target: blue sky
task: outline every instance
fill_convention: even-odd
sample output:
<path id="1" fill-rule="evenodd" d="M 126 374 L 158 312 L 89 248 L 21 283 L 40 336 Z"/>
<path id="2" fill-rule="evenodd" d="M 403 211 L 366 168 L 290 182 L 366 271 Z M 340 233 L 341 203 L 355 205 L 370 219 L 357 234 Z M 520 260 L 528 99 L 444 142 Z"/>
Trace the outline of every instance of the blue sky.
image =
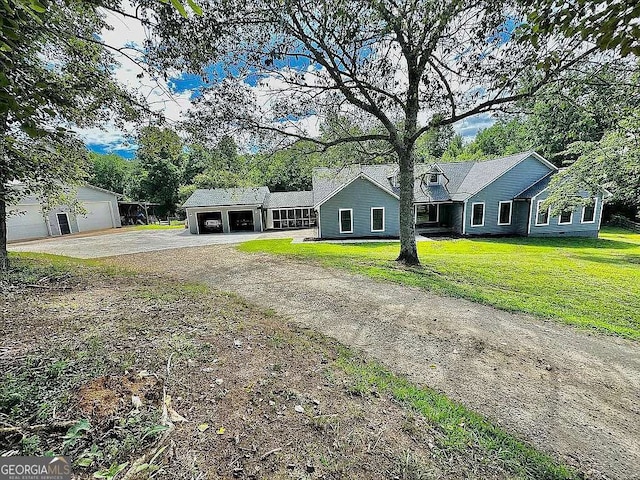
<path id="1" fill-rule="evenodd" d="M 141 90 L 154 105 L 159 105 L 166 117 L 174 121 L 180 120 L 202 87 L 221 80 L 228 75 L 239 75 L 240 68 L 219 63 L 211 66 L 206 79 L 193 74 L 182 74 L 169 79 L 164 86 L 172 94 L 170 99 L 155 83 L 149 81 L 145 76 L 139 79 L 140 68 L 125 58 L 120 58 L 121 65 L 116 71 L 116 75 L 121 82 L 131 87 Z M 134 130 L 133 124 L 127 131 L 110 124 L 103 129 L 78 129 L 79 133 L 90 150 L 99 153 L 115 153 L 126 158 L 134 158 L 136 147 L 132 137 Z M 146 35 L 137 22 L 119 18 L 112 22 L 113 30 L 104 32 L 104 40 L 111 45 L 118 46 L 142 45 Z M 494 121 L 488 114 L 471 118 L 453 127 L 467 140 L 472 139 L 480 129 L 489 127 Z M 306 71 L 312 63 L 306 57 L 292 56 L 285 59 L 274 60 L 274 65 L 278 68 L 286 67 Z M 510 34 L 517 25 L 514 21 L 508 20 L 503 30 L 496 35 L 499 44 L 508 41 Z M 244 81 L 252 87 L 256 87 L 260 80 L 260 75 L 250 75 Z M 316 63 L 313 67 L 320 68 Z"/>

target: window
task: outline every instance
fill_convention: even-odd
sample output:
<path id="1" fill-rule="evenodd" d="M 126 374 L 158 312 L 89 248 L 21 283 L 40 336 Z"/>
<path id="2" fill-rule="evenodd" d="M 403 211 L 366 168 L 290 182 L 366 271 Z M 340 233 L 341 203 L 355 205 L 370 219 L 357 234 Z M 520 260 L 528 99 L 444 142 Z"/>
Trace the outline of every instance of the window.
<path id="1" fill-rule="evenodd" d="M 383 232 L 385 229 L 385 218 L 384 220 L 385 211 L 383 207 L 371 207 L 371 232 Z"/>
<path id="2" fill-rule="evenodd" d="M 339 215 L 340 233 L 353 233 L 353 220 L 352 209 L 339 209 Z"/>
<path id="3" fill-rule="evenodd" d="M 548 225 L 549 223 L 549 212 L 550 208 L 542 209 L 542 207 L 541 206 L 544 200 L 538 200 L 537 204 L 536 225 L 540 226 L 541 225 Z"/>
<path id="4" fill-rule="evenodd" d="M 510 225 L 512 216 L 512 201 L 499 201 L 498 225 Z"/>
<path id="5" fill-rule="evenodd" d="M 272 209 L 273 227 L 275 229 L 300 228 L 309 227 L 315 225 L 316 218 L 315 211 L 310 208 L 298 208 L 294 209 Z"/>
<path id="6" fill-rule="evenodd" d="M 472 211 L 471 226 L 484 226 L 484 211 L 485 203 L 472 203 Z"/>
<path id="7" fill-rule="evenodd" d="M 583 206 L 582 213 L 582 218 L 581 223 L 595 223 L 595 216 L 596 204 L 597 200 L 594 198 L 590 204 Z"/>
<path id="8" fill-rule="evenodd" d="M 415 224 L 420 225 L 432 223 L 437 223 L 439 214 L 438 211 L 438 204 L 425 204 L 416 206 Z"/>
<path id="9" fill-rule="evenodd" d="M 432 173 L 430 174 L 429 175 L 429 180 L 428 178 L 429 184 L 437 184 L 439 180 L 438 179 L 438 174 L 436 173 Z"/>
<path id="10" fill-rule="evenodd" d="M 572 215 L 574 213 L 570 210 L 566 210 L 561 213 L 559 217 L 559 221 L 558 224 L 560 225 L 567 224 L 571 224 L 572 222 Z"/>

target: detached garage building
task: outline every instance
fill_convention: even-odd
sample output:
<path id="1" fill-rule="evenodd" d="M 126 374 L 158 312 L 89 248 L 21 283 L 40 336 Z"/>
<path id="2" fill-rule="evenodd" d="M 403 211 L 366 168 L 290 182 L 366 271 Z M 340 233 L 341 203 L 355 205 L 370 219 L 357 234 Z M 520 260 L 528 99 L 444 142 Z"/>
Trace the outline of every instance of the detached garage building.
<path id="1" fill-rule="evenodd" d="M 24 240 L 113 228 L 119 228 L 121 224 L 119 215 L 117 194 L 113 192 L 89 185 L 74 187 L 63 187 L 71 194 L 75 193 L 77 200 L 87 212 L 83 214 L 74 215 L 69 207 L 62 205 L 45 212 L 43 202 L 39 197 L 31 195 L 23 197 L 17 205 L 8 205 L 7 232 L 8 241 Z M 14 185 L 10 188 L 22 188 L 21 184 Z"/>
<path id="2" fill-rule="evenodd" d="M 208 189 L 197 189 L 183 205 L 186 211 L 188 224 L 190 232 L 194 234 L 219 233 L 228 233 L 246 231 L 262 231 L 266 229 L 305 228 L 315 225 L 315 215 L 312 192 L 280 192 L 270 193 L 267 186 L 250 188 Z"/>

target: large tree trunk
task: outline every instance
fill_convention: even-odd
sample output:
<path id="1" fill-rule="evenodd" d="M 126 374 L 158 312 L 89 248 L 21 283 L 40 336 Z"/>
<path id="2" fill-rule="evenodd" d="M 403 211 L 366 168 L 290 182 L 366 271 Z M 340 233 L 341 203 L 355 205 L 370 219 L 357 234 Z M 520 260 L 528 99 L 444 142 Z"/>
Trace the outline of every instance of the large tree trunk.
<path id="1" fill-rule="evenodd" d="M 0 184 L 0 271 L 4 271 L 8 270 L 9 264 L 7 250 L 7 238 L 6 217 L 7 219 L 6 210 L 6 204 L 3 198 L 2 194 L 3 192 L 1 191 L 3 187 Z"/>
<path id="2" fill-rule="evenodd" d="M 399 156 L 399 162 L 400 170 L 399 174 L 400 192 L 400 253 L 397 260 L 408 265 L 418 265 L 420 264 L 417 252 L 415 236 L 415 230 L 413 206 L 414 200 L 414 167 L 415 159 L 412 151 L 405 149 Z"/>

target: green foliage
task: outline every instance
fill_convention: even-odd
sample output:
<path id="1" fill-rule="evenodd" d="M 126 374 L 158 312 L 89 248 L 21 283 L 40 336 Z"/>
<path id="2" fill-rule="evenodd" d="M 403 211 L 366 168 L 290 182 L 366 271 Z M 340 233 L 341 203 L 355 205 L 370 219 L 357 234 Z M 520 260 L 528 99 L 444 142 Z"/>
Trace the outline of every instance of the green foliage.
<path id="1" fill-rule="evenodd" d="M 451 144 L 454 137 L 454 131 L 452 125 L 448 125 L 435 128 L 424 134 L 416 141 L 415 148 L 416 154 L 422 159 L 428 161 L 440 159 Z"/>
<path id="2" fill-rule="evenodd" d="M 178 190 L 181 179 L 181 168 L 183 164 L 183 143 L 179 136 L 171 129 L 152 126 L 141 128 L 138 138 L 138 146 L 137 155 L 138 163 L 134 163 L 132 174 L 135 178 L 131 183 L 130 195 L 134 198 L 155 202 L 160 204 L 159 210 L 161 215 L 165 215 L 174 212 L 178 198 Z"/>
<path id="3" fill-rule="evenodd" d="M 343 268 L 375 278 L 428 289 L 437 293 L 461 297 L 507 310 L 526 312 L 578 326 L 640 340 L 640 320 L 637 314 L 640 303 L 640 284 L 637 280 L 640 257 L 640 235 L 617 230 L 603 229 L 600 239 L 578 238 L 525 238 L 476 240 L 466 239 L 418 243 L 418 252 L 426 266 L 422 269 L 399 269 L 391 261 L 398 253 L 398 243 L 334 244 L 319 242 L 293 244 L 288 240 L 257 240 L 242 244 L 239 248 L 247 252 L 265 252 L 319 260 L 325 265 Z"/>
<path id="4" fill-rule="evenodd" d="M 133 163 L 116 154 L 100 154 L 91 152 L 90 157 L 90 164 L 88 182 L 92 185 L 121 194 L 125 193 L 133 168 Z"/>
<path id="5" fill-rule="evenodd" d="M 636 25 L 630 20 L 640 18 L 640 4 L 633 0 L 626 0 L 618 1 L 584 0 L 577 2 L 568 2 L 561 0 L 527 0 L 523 3 L 530 8 L 527 22 L 530 27 L 530 34 L 523 39 L 540 45 L 543 37 L 549 33 L 559 33 L 567 37 L 574 37 L 578 36 L 594 43 L 602 50 L 612 50 L 624 56 L 631 55 L 640 56 L 640 34 Z"/>
<path id="6" fill-rule="evenodd" d="M 550 184 L 548 201 L 554 212 L 571 208 L 586 201 L 581 192 L 586 191 L 593 195 L 601 192 L 601 188 L 605 186 L 612 194 L 615 202 L 640 210 L 640 109 L 636 109 L 618 123 L 617 127 L 607 132 L 598 142 L 577 142 L 570 145 L 568 151 L 579 158 L 570 167 L 556 175 Z"/>

